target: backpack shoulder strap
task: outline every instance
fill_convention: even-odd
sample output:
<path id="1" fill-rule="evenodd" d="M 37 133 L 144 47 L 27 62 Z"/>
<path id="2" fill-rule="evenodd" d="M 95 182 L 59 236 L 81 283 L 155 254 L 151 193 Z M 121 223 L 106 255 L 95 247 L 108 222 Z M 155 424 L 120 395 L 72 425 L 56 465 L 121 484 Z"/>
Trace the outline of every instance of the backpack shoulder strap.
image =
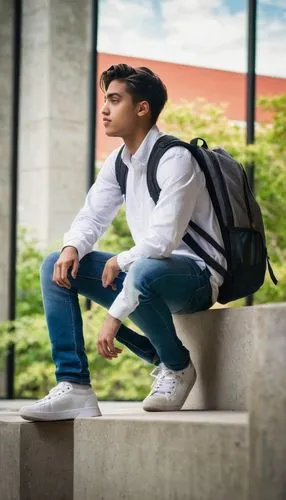
<path id="1" fill-rule="evenodd" d="M 173 147 L 177 146 L 181 146 L 185 147 L 189 149 L 189 145 L 175 137 L 170 135 L 162 135 L 156 142 L 152 150 L 148 161 L 147 170 L 147 184 L 149 193 L 155 204 L 157 204 L 161 190 L 157 181 L 157 171 L 160 160 L 167 150 Z"/>
<path id="2" fill-rule="evenodd" d="M 147 184 L 149 193 L 155 204 L 158 202 L 159 196 L 161 191 L 157 181 L 157 172 L 159 161 L 168 149 L 177 146 L 182 146 L 190 150 L 191 149 L 189 144 L 171 135 L 162 135 L 156 142 L 152 150 L 148 161 L 147 170 Z M 115 167 L 116 178 L 121 190 L 122 194 L 126 195 L 126 185 L 128 172 L 128 168 L 121 157 L 124 144 L 120 149 L 116 158 Z"/>
<path id="3" fill-rule="evenodd" d="M 203 139 L 199 138 L 193 139 L 190 144 L 180 140 L 173 136 L 168 135 L 164 135 L 157 140 L 151 152 L 147 167 L 147 182 L 149 193 L 155 204 L 157 204 L 161 190 L 157 180 L 157 172 L 159 161 L 168 149 L 177 146 L 182 146 L 189 150 L 195 157 L 202 171 L 206 172 L 196 153 L 200 148 L 198 142 L 201 141 L 203 142 L 202 148 L 208 149 L 207 143 Z M 184 242 L 197 253 L 197 255 L 204 259 L 206 263 L 218 272 L 225 278 L 226 273 L 225 269 L 216 262 L 213 258 L 209 256 L 191 236 L 187 231 L 183 238 Z M 208 234 L 205 231 L 190 220 L 188 225 L 199 234 L 222 254 L 225 255 L 225 250 Z"/>
<path id="4" fill-rule="evenodd" d="M 123 196 L 124 195 L 126 194 L 126 184 L 127 180 L 128 168 L 124 162 L 123 161 L 121 156 L 124 145 L 120 148 L 120 149 L 115 162 L 115 170 L 116 178 L 121 190 Z"/>

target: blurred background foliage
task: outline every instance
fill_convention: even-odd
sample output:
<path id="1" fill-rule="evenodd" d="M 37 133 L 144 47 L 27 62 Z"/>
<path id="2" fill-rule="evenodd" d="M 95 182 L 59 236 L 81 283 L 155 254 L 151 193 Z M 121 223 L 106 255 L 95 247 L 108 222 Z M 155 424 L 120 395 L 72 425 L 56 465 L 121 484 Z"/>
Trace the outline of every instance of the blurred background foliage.
<path id="1" fill-rule="evenodd" d="M 226 149 L 245 165 L 251 161 L 255 162 L 255 194 L 261 206 L 265 222 L 268 250 L 274 270 L 280 283 L 276 288 L 267 276 L 265 283 L 255 296 L 254 303 L 279 302 L 286 300 L 286 219 L 285 215 L 286 185 L 286 95 L 261 99 L 258 104 L 272 113 L 272 123 L 258 125 L 256 145 L 245 146 L 245 128 L 228 120 L 223 106 L 219 107 L 202 100 L 193 103 L 183 102 L 179 105 L 169 104 L 163 113 L 159 125 L 165 131 L 188 141 L 197 136 L 205 138 L 211 148 L 220 145 Z M 16 376 L 15 393 L 16 397 L 42 397 L 55 384 L 54 367 L 51 357 L 51 349 L 45 321 L 40 288 L 39 272 L 44 256 L 56 248 L 41 249 L 37 241 L 31 237 L 25 229 L 19 227 L 17 274 L 17 318 L 13 325 L 8 322 L 0 324 L 0 355 L 3 360 L 8 342 L 13 339 L 16 346 Z M 93 304 L 91 311 L 85 311 L 85 300 L 81 297 L 80 302 L 83 313 L 84 332 L 92 382 L 99 398 L 103 400 L 142 400 L 149 391 L 151 379 L 149 374 L 153 367 L 131 353 L 124 346 L 123 353 L 115 360 L 109 362 L 98 355 L 96 349 L 97 336 L 106 313 L 100 306 Z M 132 246 L 133 242 L 125 220 L 123 207 L 99 243 L 100 250 L 117 253 Z M 244 301 L 238 301 L 228 306 L 235 307 L 243 305 Z M 125 324 L 139 331 L 128 319 Z"/>

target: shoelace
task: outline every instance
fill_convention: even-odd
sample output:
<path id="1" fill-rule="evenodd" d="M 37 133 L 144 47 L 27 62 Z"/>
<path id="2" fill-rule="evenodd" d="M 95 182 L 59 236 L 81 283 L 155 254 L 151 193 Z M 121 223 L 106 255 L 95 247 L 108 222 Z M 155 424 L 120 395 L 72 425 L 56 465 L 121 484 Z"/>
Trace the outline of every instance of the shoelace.
<path id="1" fill-rule="evenodd" d="M 167 394 L 172 394 L 177 383 L 181 379 L 180 375 L 175 373 L 171 370 L 163 366 L 160 369 L 156 379 L 154 382 L 152 387 L 153 389 L 152 393 L 156 393 L 155 392 L 164 394 L 169 393 Z"/>
<path id="2" fill-rule="evenodd" d="M 49 391 L 48 395 L 43 398 L 43 400 L 49 400 L 58 395 L 63 393 L 67 392 L 68 388 L 70 388 L 70 384 L 69 384 L 66 382 L 60 382 L 60 383 Z"/>
<path id="3" fill-rule="evenodd" d="M 156 379 L 153 381 L 152 388 L 156 382 L 156 380 L 158 376 L 163 369 L 164 368 L 162 363 L 160 363 L 151 373 L 150 375 Z"/>

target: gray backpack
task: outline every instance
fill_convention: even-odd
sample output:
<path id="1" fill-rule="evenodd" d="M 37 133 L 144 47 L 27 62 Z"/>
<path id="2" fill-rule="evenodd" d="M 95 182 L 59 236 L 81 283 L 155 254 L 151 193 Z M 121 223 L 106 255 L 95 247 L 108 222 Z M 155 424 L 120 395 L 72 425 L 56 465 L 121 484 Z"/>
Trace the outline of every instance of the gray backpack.
<path id="1" fill-rule="evenodd" d="M 189 227 L 207 241 L 227 259 L 227 271 L 203 250 L 188 232 L 182 240 L 211 267 L 223 276 L 224 280 L 219 290 L 218 302 L 224 304 L 233 300 L 251 295 L 261 287 L 264 281 L 267 261 L 270 276 L 276 286 L 277 281 L 270 265 L 266 247 L 265 234 L 261 210 L 250 189 L 244 168 L 226 151 L 220 148 L 210 150 L 204 140 L 200 138 L 193 139 L 189 144 L 169 135 L 163 135 L 156 142 L 151 152 L 147 167 L 147 186 L 151 197 L 156 205 L 158 201 L 160 192 L 156 174 L 159 162 L 161 158 L 168 149 L 177 146 L 182 146 L 188 149 L 196 159 L 205 176 L 206 184 L 220 227 L 224 245 L 224 249 L 204 230 L 203 225 L 199 226 L 190 220 Z M 122 147 L 116 159 L 116 176 L 123 195 L 126 195 L 126 184 L 128 169 L 121 157 Z M 197 145 L 202 140 L 202 146 Z"/>

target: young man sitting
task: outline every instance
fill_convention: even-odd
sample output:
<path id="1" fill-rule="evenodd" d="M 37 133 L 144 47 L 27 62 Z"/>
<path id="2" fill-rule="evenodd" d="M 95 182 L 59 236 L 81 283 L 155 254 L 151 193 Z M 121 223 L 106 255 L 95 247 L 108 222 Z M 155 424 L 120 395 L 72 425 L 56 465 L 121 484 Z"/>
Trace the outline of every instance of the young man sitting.
<path id="1" fill-rule="evenodd" d="M 94 184 L 89 191 L 83 207 L 76 216 L 64 238 L 63 249 L 48 256 L 41 266 L 41 283 L 44 307 L 50 337 L 57 384 L 46 397 L 20 410 L 22 418 L 36 420 L 55 420 L 70 419 L 80 416 L 101 416 L 96 397 L 91 387 L 89 368 L 85 348 L 78 294 L 86 297 L 109 310 L 100 332 L 97 344 L 98 353 L 109 361 L 120 355 L 121 350 L 114 346 L 115 338 L 147 362 L 156 365 L 156 378 L 149 394 L 143 401 L 143 409 L 149 411 L 177 411 L 182 407 L 196 380 L 196 372 L 189 353 L 177 336 L 172 317 L 172 313 L 192 313 L 209 308 L 216 301 L 222 276 L 211 268 L 182 240 L 190 219 L 199 224 L 223 247 L 219 225 L 206 186 L 204 176 L 195 160 L 187 149 L 181 146 L 172 147 L 162 157 L 158 165 L 157 180 L 161 190 L 158 203 L 154 203 L 148 191 L 146 179 L 147 163 L 154 144 L 163 135 L 156 126 L 157 119 L 167 100 L 166 87 L 157 75 L 145 67 L 133 68 L 124 64 L 113 65 L 101 75 L 101 88 L 105 95 L 102 117 L 107 136 L 123 138 L 122 160 L 128 168 L 125 198 L 116 179 L 115 164 L 120 148 L 112 152 L 104 163 Z M 117 255 L 93 250 L 93 246 L 110 224 L 124 201 L 126 202 L 126 217 L 135 245 Z M 224 267 L 225 261 L 221 254 L 194 233 L 193 238 Z M 124 326 L 123 322 L 128 316 L 145 334 L 141 335 Z"/>

